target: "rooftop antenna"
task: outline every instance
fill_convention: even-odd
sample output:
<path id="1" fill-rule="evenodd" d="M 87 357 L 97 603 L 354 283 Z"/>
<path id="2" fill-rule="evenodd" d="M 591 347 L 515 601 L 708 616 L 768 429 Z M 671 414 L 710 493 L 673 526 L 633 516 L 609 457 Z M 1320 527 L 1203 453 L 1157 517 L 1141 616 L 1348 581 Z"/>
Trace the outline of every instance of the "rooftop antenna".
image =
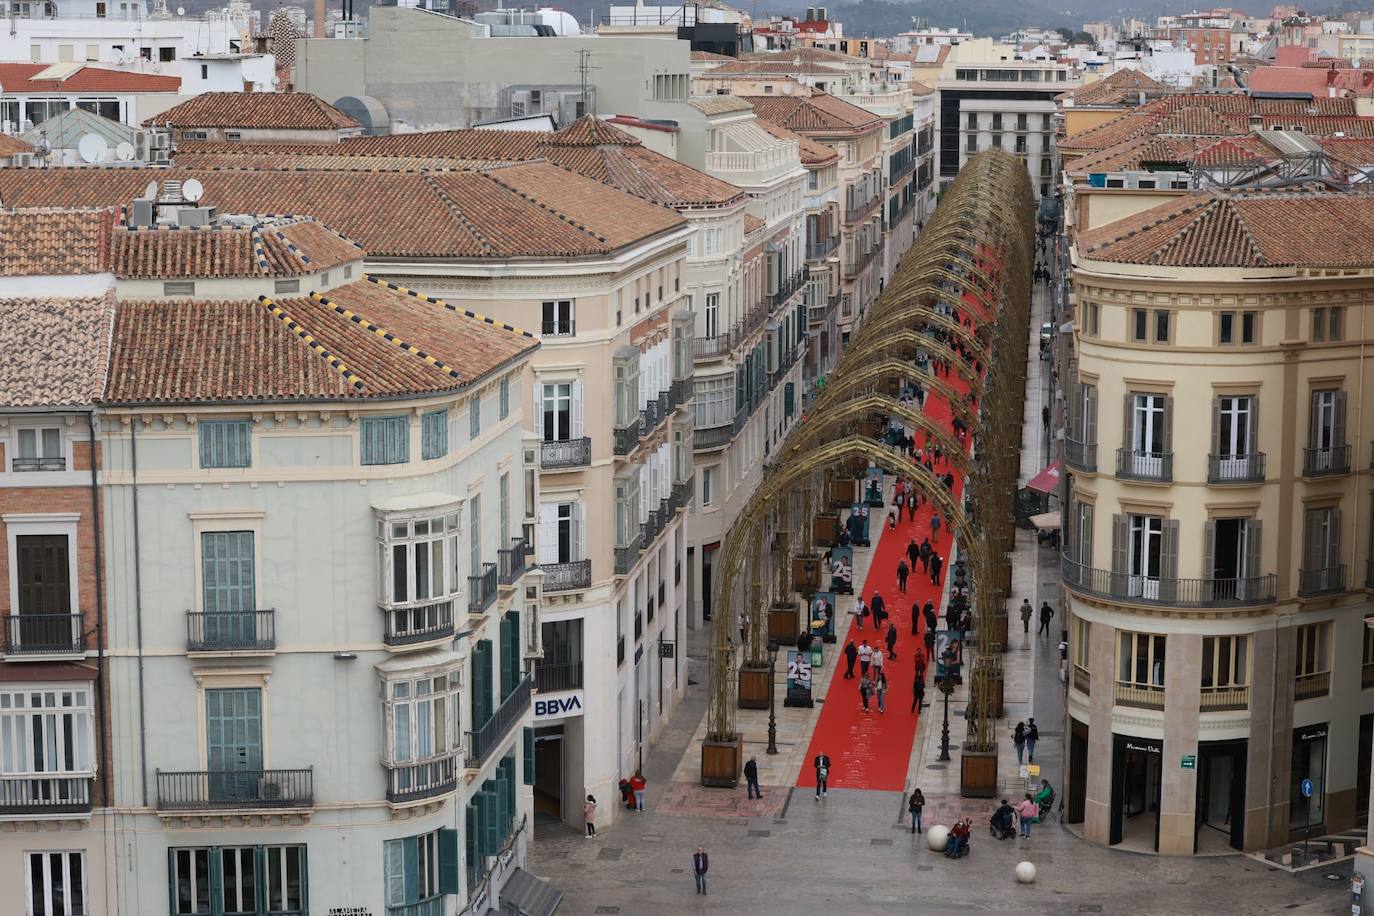
<path id="1" fill-rule="evenodd" d="M 588 79 L 590 71 L 602 68 L 591 65 L 590 60 L 593 51 L 587 49 L 581 49 L 576 52 L 579 59 L 577 67 L 580 78 L 580 98 L 583 114 L 595 114 L 588 102 Z"/>

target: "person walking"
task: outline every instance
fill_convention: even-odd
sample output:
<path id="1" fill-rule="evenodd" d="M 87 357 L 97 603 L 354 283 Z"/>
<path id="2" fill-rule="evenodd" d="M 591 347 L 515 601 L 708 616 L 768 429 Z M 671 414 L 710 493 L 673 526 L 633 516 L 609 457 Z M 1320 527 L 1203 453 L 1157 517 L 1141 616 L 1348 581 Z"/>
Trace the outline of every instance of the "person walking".
<path id="1" fill-rule="evenodd" d="M 585 828 L 585 838 L 593 838 L 596 834 L 594 822 L 597 804 L 594 796 L 589 794 L 586 798 L 583 809 Z"/>
<path id="2" fill-rule="evenodd" d="M 703 895 L 707 894 L 707 874 L 709 867 L 708 855 L 702 846 L 698 846 L 693 858 L 693 870 L 696 886 L 696 892 Z"/>
<path id="3" fill-rule="evenodd" d="M 919 627 L 921 619 L 921 606 L 919 601 L 913 603 L 910 610 L 911 626 L 911 635 L 914 637 L 919 635 Z"/>
<path id="4" fill-rule="evenodd" d="M 933 633 L 937 628 L 937 617 L 933 601 L 931 599 L 927 599 L 923 607 L 922 612 L 926 625 L 926 629 L 928 633 Z"/>
<path id="5" fill-rule="evenodd" d="M 871 667 L 872 675 L 875 680 L 882 673 L 885 663 L 885 657 L 882 649 L 876 647 L 872 650 L 871 661 Z"/>
<path id="6" fill-rule="evenodd" d="M 943 523 L 939 512 L 933 512 L 930 523 L 931 541 L 933 545 L 938 544 L 940 539 L 940 531 Z"/>
<path id="7" fill-rule="evenodd" d="M 905 560 L 900 560 L 896 572 L 899 592 L 905 593 L 907 580 L 910 570 Z"/>
<path id="8" fill-rule="evenodd" d="M 635 810 L 642 812 L 645 810 L 644 801 L 647 782 L 641 771 L 637 769 L 631 778 L 630 785 L 634 795 L 635 803 Z"/>
<path id="9" fill-rule="evenodd" d="M 923 808 L 925 803 L 925 799 L 923 793 L 918 786 L 913 791 L 908 801 L 908 809 L 911 816 L 911 832 L 914 834 L 923 830 L 922 819 Z"/>
<path id="10" fill-rule="evenodd" d="M 755 757 L 751 756 L 743 769 L 746 780 L 747 788 L 747 797 L 750 799 L 756 798 L 761 799 L 762 795 L 759 783 L 757 762 Z"/>
<path id="11" fill-rule="evenodd" d="M 1028 599 L 1023 598 L 1023 602 L 1020 608 L 1020 615 L 1023 622 L 1023 632 L 1029 634 L 1029 625 L 1033 615 L 1033 609 Z"/>
<path id="12" fill-rule="evenodd" d="M 906 549 L 906 555 L 909 562 L 909 569 L 914 569 L 920 558 L 920 551 L 919 546 L 912 536 Z"/>
<path id="13" fill-rule="evenodd" d="M 1028 763 L 1034 763 L 1035 746 L 1038 741 L 1039 735 L 1038 727 L 1035 722 L 1033 717 L 1028 717 L 1025 735 L 1027 755 Z"/>
<path id="14" fill-rule="evenodd" d="M 911 711 L 914 713 L 925 706 L 925 690 L 924 669 L 919 669 L 915 677 L 913 684 L 913 700 Z"/>
<path id="15" fill-rule="evenodd" d="M 853 670 L 855 663 L 859 656 L 859 652 L 852 638 L 846 645 L 843 651 L 846 659 L 846 667 L 843 679 L 854 679 L 854 674 Z"/>
<path id="16" fill-rule="evenodd" d="M 885 698 L 887 690 L 887 680 L 884 674 L 879 673 L 874 686 L 874 691 L 876 695 L 878 711 L 880 714 L 885 712 Z"/>
<path id="17" fill-rule="evenodd" d="M 897 657 L 895 651 L 895 647 L 898 637 L 897 631 L 895 623 L 889 622 L 886 637 L 886 645 L 888 660 L 895 660 Z"/>
<path id="18" fill-rule="evenodd" d="M 861 669 L 861 676 L 866 678 L 869 674 L 873 654 L 873 650 L 866 639 L 862 641 L 857 651 Z"/>
<path id="19" fill-rule="evenodd" d="M 862 710 L 866 713 L 870 711 L 870 697 L 872 693 L 872 682 L 868 673 L 864 673 L 860 679 L 859 690 Z"/>
<path id="20" fill-rule="evenodd" d="M 1026 793 L 1023 800 L 1015 807 L 1019 817 L 1020 833 L 1021 838 L 1029 839 L 1031 835 L 1031 825 L 1033 818 L 1038 815 L 1038 807 L 1030 794 Z"/>
<path id="21" fill-rule="evenodd" d="M 1024 764 L 1024 758 L 1026 739 L 1026 733 L 1025 722 L 1017 722 L 1013 734 L 1013 742 L 1015 749 L 1018 762 L 1018 766 Z"/>
<path id="22" fill-rule="evenodd" d="M 932 550 L 929 538 L 924 538 L 919 548 L 919 552 L 923 571 L 928 573 L 928 565 Z"/>
<path id="23" fill-rule="evenodd" d="M 1044 634 L 1048 636 L 1050 632 L 1050 623 L 1055 613 L 1047 601 L 1044 601 L 1040 609 L 1040 622 L 1037 635 Z"/>
<path id="24" fill-rule="evenodd" d="M 817 787 L 816 792 L 816 799 L 819 800 L 828 794 L 828 778 L 832 762 L 826 753 L 818 753 L 813 761 L 815 770 Z"/>
<path id="25" fill-rule="evenodd" d="M 881 631 L 883 622 L 886 616 L 885 602 L 881 594 L 875 590 L 871 599 L 869 605 L 873 618 L 875 628 Z"/>
<path id="26" fill-rule="evenodd" d="M 932 552 L 930 560 L 930 574 L 932 585 L 940 586 L 941 572 L 944 562 L 941 556 L 937 553 Z"/>
<path id="27" fill-rule="evenodd" d="M 861 632 L 864 628 L 864 619 L 869 613 L 861 595 L 855 597 L 854 604 L 850 612 L 854 617 L 856 622 L 856 628 Z"/>
<path id="28" fill-rule="evenodd" d="M 1047 405 L 1042 407 L 1042 424 L 1045 431 L 1049 432 L 1051 414 L 1050 407 Z"/>
<path id="29" fill-rule="evenodd" d="M 908 514 L 908 519 L 911 523 L 915 521 L 917 511 L 920 504 L 920 494 L 914 491 L 909 496 L 907 504 Z"/>

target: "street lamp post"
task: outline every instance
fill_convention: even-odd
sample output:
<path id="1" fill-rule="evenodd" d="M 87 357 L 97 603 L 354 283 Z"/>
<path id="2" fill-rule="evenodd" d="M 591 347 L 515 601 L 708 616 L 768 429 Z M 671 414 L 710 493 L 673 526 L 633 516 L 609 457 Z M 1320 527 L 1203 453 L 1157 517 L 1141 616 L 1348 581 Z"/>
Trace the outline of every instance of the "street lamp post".
<path id="1" fill-rule="evenodd" d="M 953 678 L 948 675 L 936 679 L 936 685 L 943 695 L 944 700 L 943 711 L 943 718 L 939 761 L 950 761 L 949 700 L 955 686 Z"/>
<path id="2" fill-rule="evenodd" d="M 768 743 L 766 754 L 775 755 L 779 753 L 776 742 L 775 688 L 775 676 L 776 660 L 780 645 L 776 639 L 770 637 L 767 646 L 770 658 Z"/>

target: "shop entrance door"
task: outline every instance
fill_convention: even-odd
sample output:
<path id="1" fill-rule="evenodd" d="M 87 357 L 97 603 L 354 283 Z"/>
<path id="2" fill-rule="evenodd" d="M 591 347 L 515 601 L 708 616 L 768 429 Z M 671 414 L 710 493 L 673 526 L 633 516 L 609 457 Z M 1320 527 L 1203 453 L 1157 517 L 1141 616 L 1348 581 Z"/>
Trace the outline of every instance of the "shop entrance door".
<path id="1" fill-rule="evenodd" d="M 533 789 L 533 801 L 536 826 L 556 823 L 564 820 L 564 773 L 563 758 L 564 746 L 563 725 L 537 727 L 535 734 L 535 781 Z"/>
<path id="2" fill-rule="evenodd" d="M 1161 740 L 1119 736 L 1114 737 L 1113 770 L 1113 792 L 1109 844 L 1124 843 L 1158 851 L 1159 821 L 1163 748 Z"/>
<path id="3" fill-rule="evenodd" d="M 1194 852 L 1200 851 L 1204 844 L 1203 833 L 1224 836 L 1230 846 L 1238 850 L 1243 848 L 1245 806 L 1244 802 L 1247 759 L 1247 742 L 1242 740 L 1230 742 L 1205 742 L 1200 744 L 1197 759 L 1196 833 Z"/>

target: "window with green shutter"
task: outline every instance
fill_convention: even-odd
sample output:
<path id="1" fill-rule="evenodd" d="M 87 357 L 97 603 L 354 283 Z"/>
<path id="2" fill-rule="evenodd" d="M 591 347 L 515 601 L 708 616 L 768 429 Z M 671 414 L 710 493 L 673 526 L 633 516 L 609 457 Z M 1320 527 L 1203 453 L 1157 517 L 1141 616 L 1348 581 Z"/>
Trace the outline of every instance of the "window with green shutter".
<path id="1" fill-rule="evenodd" d="M 446 408 L 425 413 L 421 416 L 422 450 L 422 459 L 428 460 L 444 457 L 448 452 L 448 412 Z"/>
<path id="2" fill-rule="evenodd" d="M 499 416 L 502 421 L 509 416 L 510 408 L 510 381 L 509 376 L 501 378 L 499 385 Z"/>
<path id="3" fill-rule="evenodd" d="M 481 493 L 473 496 L 469 501 L 470 536 L 469 540 L 470 556 L 470 576 L 480 576 L 482 572 L 481 563 Z"/>
<path id="4" fill-rule="evenodd" d="M 498 534 L 498 549 L 504 549 L 510 534 L 510 486 L 509 471 L 500 475 L 498 486 L 499 527 Z"/>
<path id="5" fill-rule="evenodd" d="M 201 536 L 203 604 L 202 610 L 208 613 L 241 612 L 255 609 L 255 577 L 254 534 L 248 531 L 222 531 L 218 532 L 203 532 Z"/>
<path id="6" fill-rule="evenodd" d="M 535 782 L 535 730 L 531 727 L 524 727 L 523 732 L 523 783 L 528 786 L 533 786 Z"/>
<path id="7" fill-rule="evenodd" d="M 438 834 L 439 893 L 444 894 L 461 894 L 459 862 L 457 843 L 457 830 L 449 828 L 440 828 Z"/>
<path id="8" fill-rule="evenodd" d="M 202 468 L 246 468 L 251 466 L 251 428 L 248 420 L 203 420 L 198 423 L 200 443 L 200 460 Z"/>
<path id="9" fill-rule="evenodd" d="M 388 417 L 363 417 L 360 423 L 360 460 L 362 465 L 380 465 L 406 463 L 409 459 L 409 425 L 407 416 L 392 416 Z"/>
<path id="10" fill-rule="evenodd" d="M 495 856 L 499 854 L 501 845 L 498 824 L 498 806 L 496 780 L 489 780 L 484 781 L 482 790 L 478 795 L 482 813 L 480 821 L 481 832 L 480 843 L 480 851 L 483 856 Z"/>
<path id="11" fill-rule="evenodd" d="M 480 394 L 475 392 L 469 403 L 469 432 L 472 439 L 479 437 L 481 430 L 481 417 Z"/>

